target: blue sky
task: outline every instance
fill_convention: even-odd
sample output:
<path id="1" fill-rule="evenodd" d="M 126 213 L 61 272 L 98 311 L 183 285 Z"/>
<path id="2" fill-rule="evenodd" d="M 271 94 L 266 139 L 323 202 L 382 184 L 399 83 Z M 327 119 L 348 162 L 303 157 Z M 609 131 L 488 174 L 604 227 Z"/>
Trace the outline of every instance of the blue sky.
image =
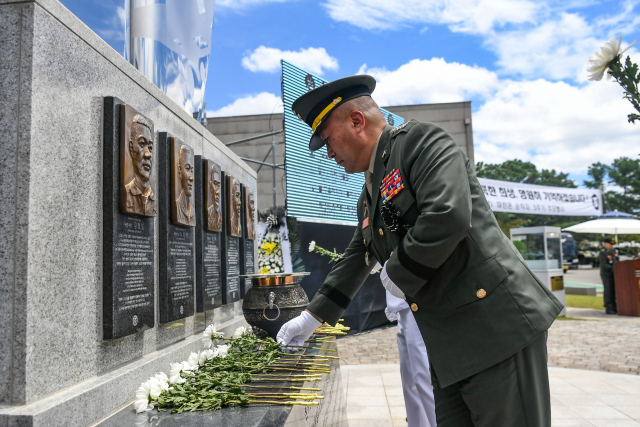
<path id="1" fill-rule="evenodd" d="M 625 121 L 632 108 L 614 82 L 587 82 L 587 59 L 609 39 L 623 33 L 623 47 L 629 45 L 640 34 L 640 1 L 548 0 L 217 0 L 216 4 L 206 100 L 210 116 L 265 113 L 281 111 L 279 58 L 284 58 L 329 80 L 363 72 L 373 75 L 379 82 L 373 96 L 381 106 L 441 102 L 472 101 L 476 161 L 495 163 L 514 158 L 531 161 L 539 167 L 567 172 L 580 183 L 586 176 L 587 167 L 596 161 L 609 162 L 620 156 L 635 156 L 640 140 L 640 130 Z M 124 1 L 62 0 L 65 5 L 122 55 Z M 637 63 L 639 58 L 634 46 L 629 52 Z"/>

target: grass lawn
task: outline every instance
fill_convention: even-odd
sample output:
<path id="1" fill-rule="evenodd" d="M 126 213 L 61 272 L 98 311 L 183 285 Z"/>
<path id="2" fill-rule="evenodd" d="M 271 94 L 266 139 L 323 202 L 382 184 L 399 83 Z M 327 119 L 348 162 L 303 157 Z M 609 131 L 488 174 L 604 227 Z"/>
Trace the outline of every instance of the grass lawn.
<path id="1" fill-rule="evenodd" d="M 603 301 L 603 297 L 597 296 L 575 295 L 571 295 L 567 294 L 566 297 L 566 303 L 567 307 L 581 308 L 604 309 Z"/>

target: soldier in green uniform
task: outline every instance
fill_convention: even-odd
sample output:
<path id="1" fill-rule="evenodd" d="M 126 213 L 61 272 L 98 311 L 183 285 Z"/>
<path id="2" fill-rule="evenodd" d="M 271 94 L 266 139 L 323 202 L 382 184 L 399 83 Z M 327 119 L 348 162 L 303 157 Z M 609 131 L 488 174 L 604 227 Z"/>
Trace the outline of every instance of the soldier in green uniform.
<path id="1" fill-rule="evenodd" d="M 607 237 L 604 241 L 605 248 L 599 253 L 598 257 L 600 270 L 600 274 L 604 287 L 604 305 L 606 310 L 606 314 L 617 314 L 617 308 L 615 288 L 613 264 L 619 260 L 617 250 L 612 248 L 615 243 L 614 239 Z"/>
<path id="2" fill-rule="evenodd" d="M 376 103 L 370 97 L 376 85 L 371 76 L 361 75 L 344 78 L 324 85 L 301 96 L 293 104 L 294 113 L 311 127 L 313 132 L 309 147 L 313 152 L 326 144 L 327 154 L 349 173 L 364 172 L 366 183 L 357 203 L 358 226 L 350 244 L 304 312 L 282 326 L 277 339 L 284 345 L 299 343 L 307 339 L 320 322 L 336 323 L 368 275 L 376 260 L 384 267 L 381 275 L 385 288 L 409 303 L 427 348 L 431 365 L 438 427 L 538 427 L 551 425 L 546 339 L 548 329 L 562 309 L 562 305 L 528 268 L 517 250 L 499 228 L 469 161 L 450 136 L 436 125 L 413 120 L 395 128 L 388 126 Z"/>

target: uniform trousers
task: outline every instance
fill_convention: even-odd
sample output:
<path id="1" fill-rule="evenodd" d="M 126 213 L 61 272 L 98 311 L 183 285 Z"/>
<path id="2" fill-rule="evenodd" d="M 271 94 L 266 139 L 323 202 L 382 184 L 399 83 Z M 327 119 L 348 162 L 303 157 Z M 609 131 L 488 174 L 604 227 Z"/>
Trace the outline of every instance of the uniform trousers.
<path id="1" fill-rule="evenodd" d="M 435 371 L 431 371 L 436 404 L 437 427 L 551 427 L 550 395 L 547 362 L 547 331 L 524 348 L 509 358 L 487 369 L 444 388 L 440 387 Z"/>
<path id="2" fill-rule="evenodd" d="M 617 306 L 615 288 L 614 275 L 607 273 L 601 273 L 601 279 L 603 283 L 604 288 L 603 297 L 604 303 L 604 307 L 608 310 L 612 310 L 617 311 Z"/>
<path id="3" fill-rule="evenodd" d="M 435 404 L 427 351 L 423 339 L 413 315 L 406 301 L 395 297 L 387 291 L 387 307 L 385 311 L 390 321 L 398 320 L 397 340 L 399 353 L 400 368 L 408 427 L 436 427 Z"/>

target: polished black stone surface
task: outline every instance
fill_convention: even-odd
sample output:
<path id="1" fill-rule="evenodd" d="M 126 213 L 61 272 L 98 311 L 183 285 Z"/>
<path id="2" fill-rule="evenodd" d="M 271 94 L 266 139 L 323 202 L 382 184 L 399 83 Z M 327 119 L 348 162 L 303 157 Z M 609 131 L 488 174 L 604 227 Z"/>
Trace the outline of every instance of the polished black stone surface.
<path id="1" fill-rule="evenodd" d="M 139 218 L 122 214 L 119 209 L 120 125 L 120 106 L 123 102 L 117 98 L 107 97 L 104 99 L 103 142 L 103 323 L 103 338 L 107 340 L 119 338 L 150 328 L 154 327 L 154 225 L 153 218 Z"/>
<path id="2" fill-rule="evenodd" d="M 243 245 L 242 262 L 243 269 L 242 274 L 248 275 L 255 274 L 255 259 L 254 244 L 254 240 L 243 239 L 244 243 Z M 251 279 L 242 279 L 241 287 L 243 298 L 251 287 Z"/>
<path id="3" fill-rule="evenodd" d="M 207 210 L 205 204 L 204 186 L 203 167 L 203 160 L 201 156 L 195 155 L 195 171 L 194 176 L 196 220 L 195 232 L 196 236 L 196 312 L 209 311 L 222 305 L 221 252 L 221 233 L 208 231 L 205 226 L 207 218 Z M 224 209 L 224 199 L 220 199 Z"/>
<path id="4" fill-rule="evenodd" d="M 159 311 L 160 323 L 165 323 L 191 316 L 195 313 L 194 294 L 195 276 L 194 253 L 194 232 L 193 227 L 178 226 L 171 223 L 170 188 L 170 159 L 169 134 L 165 132 L 159 132 L 158 145 L 158 192 L 159 252 Z"/>
<path id="5" fill-rule="evenodd" d="M 217 427 L 348 427 L 346 412 L 346 398 L 342 387 L 339 360 L 330 359 L 331 374 L 322 374 L 322 380 L 317 382 L 305 382 L 301 387 L 315 387 L 323 389 L 318 394 L 325 397 L 316 406 L 251 405 L 244 407 L 228 407 L 217 411 L 197 412 L 188 412 L 180 414 L 172 414 L 168 412 L 160 412 L 155 410 L 137 415 L 131 405 L 123 409 L 98 425 L 100 427 L 202 427 L 206 426 Z M 276 383 L 272 390 L 266 389 L 262 392 L 277 391 L 277 386 L 301 386 L 300 383 Z M 336 344 L 323 344 L 323 347 L 336 349 Z M 318 350 L 308 350 L 310 354 L 319 354 Z M 334 356 L 338 353 L 326 353 Z M 279 390 L 289 392 L 292 390 Z"/>
<path id="6" fill-rule="evenodd" d="M 228 304 L 237 301 L 241 299 L 240 283 L 241 259 L 241 253 L 240 238 L 229 235 L 227 231 L 228 225 L 227 223 L 228 207 L 223 205 L 222 214 L 223 212 L 223 230 L 221 234 L 222 246 L 222 268 L 221 272 L 222 284 L 222 292 L 223 304 Z M 221 187 L 221 200 L 227 200 L 227 186 L 223 184 Z M 221 182 L 226 184 L 226 174 L 222 171 L 221 178 Z"/>

